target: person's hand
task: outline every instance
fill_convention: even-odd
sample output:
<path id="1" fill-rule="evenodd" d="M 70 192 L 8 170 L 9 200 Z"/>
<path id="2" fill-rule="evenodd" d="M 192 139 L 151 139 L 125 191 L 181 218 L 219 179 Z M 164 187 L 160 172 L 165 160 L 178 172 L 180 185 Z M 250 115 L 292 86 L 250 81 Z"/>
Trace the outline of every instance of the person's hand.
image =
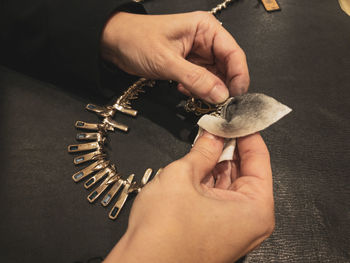
<path id="1" fill-rule="evenodd" d="M 166 79 L 178 81 L 178 90 L 188 95 L 192 94 L 212 103 L 222 102 L 229 96 L 239 95 L 247 91 L 249 84 L 249 74 L 245 54 L 233 38 L 220 24 L 215 17 L 206 12 L 197 12 L 169 15 L 141 15 L 118 12 L 108 21 L 103 32 L 101 50 L 102 57 L 106 60 L 112 62 L 127 73 L 154 79 Z"/>
<path id="2" fill-rule="evenodd" d="M 128 230 L 104 262 L 160 262 L 164 263 L 173 262 L 212 262 L 233 262 L 257 246 L 272 233 L 274 226 L 274 207 L 273 202 L 272 179 L 268 150 L 260 135 L 256 134 L 238 139 L 238 152 L 235 156 L 234 161 L 215 166 L 223 148 L 223 140 L 208 133 L 204 133 L 197 141 L 189 154 L 181 159 L 170 164 L 143 189 L 137 197 L 133 205 L 129 220 Z"/>

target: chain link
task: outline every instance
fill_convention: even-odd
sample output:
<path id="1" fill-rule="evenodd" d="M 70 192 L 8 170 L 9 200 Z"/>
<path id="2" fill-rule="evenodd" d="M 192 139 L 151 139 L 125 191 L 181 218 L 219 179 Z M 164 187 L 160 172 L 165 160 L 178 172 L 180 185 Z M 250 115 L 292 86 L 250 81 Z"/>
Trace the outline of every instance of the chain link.
<path id="1" fill-rule="evenodd" d="M 213 8 L 208 12 L 214 15 L 215 16 L 222 10 L 226 8 L 228 8 L 226 7 L 234 1 L 235 0 L 226 0 L 224 1 L 216 6 L 216 7 Z"/>

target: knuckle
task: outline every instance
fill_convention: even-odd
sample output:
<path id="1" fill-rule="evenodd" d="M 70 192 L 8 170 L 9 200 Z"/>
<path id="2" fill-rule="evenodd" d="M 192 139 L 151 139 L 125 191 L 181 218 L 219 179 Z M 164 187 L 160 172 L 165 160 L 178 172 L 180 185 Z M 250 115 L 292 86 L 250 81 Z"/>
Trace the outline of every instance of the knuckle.
<path id="1" fill-rule="evenodd" d="M 198 146 L 194 148 L 193 147 L 192 151 L 195 152 L 201 156 L 204 162 L 205 161 L 212 162 L 213 158 L 213 152 L 207 148 L 200 146 Z"/>
<path id="2" fill-rule="evenodd" d="M 215 28 L 219 26 L 221 27 L 221 25 L 215 17 L 215 16 L 205 11 L 196 11 L 195 14 L 196 19 L 198 24 L 204 29 L 208 30 L 211 28 Z"/>
<path id="3" fill-rule="evenodd" d="M 187 81 L 189 86 L 194 87 L 199 85 L 203 77 L 203 69 L 199 68 L 197 68 L 193 70 L 192 71 L 187 73 L 186 76 Z"/>
<path id="4" fill-rule="evenodd" d="M 198 18 L 198 19 L 202 20 L 205 19 L 203 20 L 208 20 L 212 18 L 213 16 L 207 12 L 205 11 L 196 11 L 194 12 L 195 14 Z"/>
<path id="5" fill-rule="evenodd" d="M 195 93 L 198 97 L 204 98 L 209 96 L 211 92 L 213 87 L 218 84 L 218 81 L 214 78 L 210 76 L 207 71 L 203 68 L 199 67 L 187 73 L 186 79 L 187 79 L 187 86 L 191 92 Z"/>

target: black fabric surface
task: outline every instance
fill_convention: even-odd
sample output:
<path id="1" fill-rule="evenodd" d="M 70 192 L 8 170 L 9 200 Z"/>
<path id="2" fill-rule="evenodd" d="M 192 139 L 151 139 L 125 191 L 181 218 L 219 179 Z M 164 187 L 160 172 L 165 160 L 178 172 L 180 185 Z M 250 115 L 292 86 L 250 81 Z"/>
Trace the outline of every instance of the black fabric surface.
<path id="1" fill-rule="evenodd" d="M 231 32 L 246 53 L 251 76 L 250 92 L 261 92 L 273 97 L 292 108 L 293 112 L 262 133 L 270 150 L 274 181 L 276 228 L 272 236 L 257 249 L 246 256 L 243 262 L 350 262 L 350 209 L 349 148 L 350 125 L 349 121 L 350 99 L 350 17 L 341 11 L 337 1 L 291 1 L 279 0 L 282 11 L 269 14 L 258 1 L 237 1 L 218 16 L 225 28 Z M 67 153 L 67 145 L 75 143 L 76 130 L 73 125 L 76 120 L 95 122 L 97 117 L 85 111 L 84 106 L 89 102 L 104 104 L 108 100 L 86 93 L 80 93 L 63 86 L 55 86 L 0 67 L 0 152 L 2 213 L 0 219 L 0 232 L 1 262 L 85 262 L 96 257 L 104 257 L 125 232 L 132 199 L 128 200 L 117 220 L 112 222 L 107 217 L 109 210 L 102 207 L 99 202 L 92 205 L 85 200 L 89 192 L 83 189 L 82 183 L 75 184 L 70 176 L 80 169 L 72 164 L 73 156 Z M 131 129 L 128 135 L 118 132 L 110 136 L 109 155 L 124 175 L 134 172 L 140 178 L 144 170 L 149 167 L 156 169 L 184 155 L 190 148 L 189 138 L 193 133 L 193 120 L 182 120 L 178 117 L 179 109 L 175 107 L 181 98 L 167 82 L 163 82 L 143 96 L 134 106 L 141 111 L 136 119 L 118 115 L 118 120 L 129 125 Z M 218 1 L 201 0 L 181 1 L 148 1 L 145 6 L 149 13 L 157 14 L 211 9 Z M 112 83 L 119 92 L 133 82 L 125 76 Z"/>
<path id="2" fill-rule="evenodd" d="M 2 0 L 0 8 L 0 60 L 1 64 L 40 79 L 75 89 L 88 90 L 95 90 L 101 88 L 101 72 L 100 43 L 103 28 L 111 15 L 115 12 L 120 10 L 136 13 L 145 13 L 143 6 L 130 0 L 107 0 L 103 1 L 93 0 L 72 0 L 68 1 L 56 0 Z"/>

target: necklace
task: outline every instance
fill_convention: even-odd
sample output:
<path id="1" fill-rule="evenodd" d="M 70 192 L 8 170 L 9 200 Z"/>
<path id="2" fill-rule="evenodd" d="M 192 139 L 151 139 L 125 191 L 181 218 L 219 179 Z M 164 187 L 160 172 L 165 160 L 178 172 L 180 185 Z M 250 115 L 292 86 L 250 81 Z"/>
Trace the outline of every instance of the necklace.
<path id="1" fill-rule="evenodd" d="M 140 182 L 134 181 L 134 173 L 125 178 L 118 172 L 116 167 L 108 158 L 104 146 L 107 139 L 108 133 L 117 130 L 127 132 L 129 128 L 125 125 L 114 120 L 114 117 L 117 112 L 135 117 L 138 111 L 131 107 L 131 102 L 138 98 L 139 94 L 144 92 L 145 87 L 155 87 L 155 81 L 143 78 L 141 78 L 133 84 L 119 97 L 115 101 L 112 105 L 104 106 L 99 106 L 92 104 L 87 104 L 85 109 L 95 114 L 101 119 L 101 123 L 89 123 L 82 121 L 77 121 L 74 126 L 80 131 L 76 136 L 76 140 L 84 143 L 68 145 L 68 153 L 83 153 L 73 159 L 74 164 L 77 165 L 88 162 L 93 162 L 83 169 L 73 174 L 72 179 L 77 183 L 90 176 L 90 177 L 84 184 L 85 189 L 89 189 L 99 183 L 99 185 L 87 196 L 87 200 L 91 203 L 95 202 L 104 192 L 106 192 L 100 203 L 104 206 L 108 206 L 116 195 L 120 192 L 118 198 L 109 213 L 109 219 L 116 219 L 127 199 L 130 193 L 138 193 L 151 177 L 154 171 L 150 168 L 146 169 Z M 209 114 L 216 115 L 220 115 L 221 108 L 224 104 L 215 105 L 193 98 L 189 98 L 184 107 L 186 111 L 195 113 L 197 115 Z M 215 16 L 229 5 L 234 0 L 226 0 L 209 11 L 209 12 Z M 155 176 L 161 172 L 161 168 L 156 172 Z"/>

